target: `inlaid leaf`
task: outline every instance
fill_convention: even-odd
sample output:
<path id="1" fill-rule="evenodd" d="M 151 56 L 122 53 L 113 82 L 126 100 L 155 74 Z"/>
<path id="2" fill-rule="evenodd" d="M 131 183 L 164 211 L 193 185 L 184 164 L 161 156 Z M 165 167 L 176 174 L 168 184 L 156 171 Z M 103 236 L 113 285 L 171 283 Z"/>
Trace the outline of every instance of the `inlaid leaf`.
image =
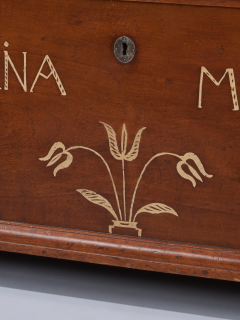
<path id="1" fill-rule="evenodd" d="M 55 142 L 49 151 L 46 157 L 40 158 L 38 159 L 41 161 L 45 161 L 49 160 L 57 149 L 61 148 L 63 152 L 64 150 L 65 152 L 65 146 L 60 142 L 56 142 L 56 144 Z"/>
<path id="2" fill-rule="evenodd" d="M 122 129 L 121 144 L 121 150 L 123 156 L 126 152 L 127 144 L 127 133 L 125 124 L 124 124 Z"/>
<path id="3" fill-rule="evenodd" d="M 146 212 L 146 213 L 157 214 L 164 213 L 168 213 L 172 214 L 176 216 L 178 216 L 178 215 L 175 210 L 168 206 L 164 204 L 160 203 L 152 203 L 145 206 L 144 206 L 140 209 L 139 209 L 135 215 L 134 220 L 135 220 L 138 214 Z"/>
<path id="4" fill-rule="evenodd" d="M 110 203 L 103 197 L 100 195 L 92 191 L 84 189 L 77 189 L 76 191 L 80 193 L 82 195 L 89 201 L 93 203 L 103 207 L 109 211 L 114 217 L 117 221 L 118 219 L 118 218 Z"/>
<path id="5" fill-rule="evenodd" d="M 113 157 L 118 160 L 122 160 L 122 156 L 119 151 L 117 143 L 116 136 L 115 132 L 111 126 L 103 122 L 99 122 L 103 124 L 107 132 L 109 141 L 109 145 L 110 151 Z"/>
<path id="6" fill-rule="evenodd" d="M 69 167 L 73 160 L 73 156 L 68 152 L 63 153 L 67 155 L 67 159 L 56 167 L 53 172 L 53 175 L 56 176 L 57 172 L 62 169 Z"/>
<path id="7" fill-rule="evenodd" d="M 143 128 L 139 130 L 135 137 L 131 150 L 127 153 L 128 154 L 124 156 L 124 159 L 128 161 L 132 161 L 136 159 L 138 155 L 139 151 L 139 147 L 141 138 L 141 135 L 144 129 L 146 129 L 146 127 L 143 127 Z"/>

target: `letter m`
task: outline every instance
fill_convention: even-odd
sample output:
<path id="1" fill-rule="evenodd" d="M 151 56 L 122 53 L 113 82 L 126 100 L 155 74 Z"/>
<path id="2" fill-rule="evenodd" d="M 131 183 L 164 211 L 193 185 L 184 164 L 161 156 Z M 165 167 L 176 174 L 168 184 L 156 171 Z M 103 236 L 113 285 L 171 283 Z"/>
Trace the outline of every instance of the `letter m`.
<path id="1" fill-rule="evenodd" d="M 231 68 L 226 69 L 226 70 L 219 82 L 215 80 L 215 79 L 205 67 L 201 67 L 200 83 L 199 87 L 199 91 L 198 108 L 202 108 L 202 93 L 203 77 L 204 73 L 210 78 L 215 85 L 219 86 L 227 73 L 228 73 L 232 97 L 233 105 L 233 111 L 238 111 L 239 109 L 238 101 L 237 96 L 235 80 L 234 73 L 233 69 Z"/>

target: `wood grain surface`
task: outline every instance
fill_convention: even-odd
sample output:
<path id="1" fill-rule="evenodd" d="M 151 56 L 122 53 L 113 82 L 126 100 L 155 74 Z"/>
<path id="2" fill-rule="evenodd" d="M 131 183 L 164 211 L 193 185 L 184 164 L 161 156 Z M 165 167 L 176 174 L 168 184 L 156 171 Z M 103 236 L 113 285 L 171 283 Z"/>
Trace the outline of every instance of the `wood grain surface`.
<path id="1" fill-rule="evenodd" d="M 168 155 L 155 159 L 147 169 L 140 182 L 133 209 L 135 213 L 150 203 L 161 203 L 174 209 L 178 216 L 167 213 L 156 214 L 144 213 L 139 214 L 137 220 L 143 238 L 153 239 L 152 247 L 160 240 L 204 246 L 213 246 L 240 250 L 240 199 L 240 178 L 239 145 L 240 111 L 234 111 L 228 76 L 218 88 L 206 75 L 203 82 L 202 109 L 198 109 L 199 82 L 202 65 L 219 81 L 228 67 L 234 70 L 237 92 L 240 98 L 240 68 L 239 62 L 240 42 L 239 9 L 229 8 L 117 1 L 61 0 L 29 0 L 23 1 L 12 0 L 0 2 L 0 42 L 2 46 L 0 68 L 0 220 L 5 221 L 103 233 L 108 234 L 113 218 L 107 209 L 88 201 L 76 189 L 91 190 L 105 198 L 117 213 L 118 207 L 106 166 L 97 155 L 85 149 L 72 150 L 73 161 L 69 167 L 59 171 L 54 178 L 53 171 L 61 161 L 49 167 L 38 158 L 45 157 L 54 143 L 62 142 L 65 147 L 82 146 L 95 150 L 106 160 L 113 176 L 122 210 L 124 202 L 122 163 L 114 158 L 110 152 L 107 132 L 102 122 L 110 125 L 116 133 L 119 149 L 123 124 L 125 124 L 128 136 L 127 151 L 131 148 L 136 134 L 141 128 L 146 127 L 141 136 L 138 157 L 133 161 L 125 161 L 126 214 L 129 214 L 131 201 L 138 178 L 146 162 L 156 154 L 163 152 L 172 153 L 182 156 L 191 152 L 198 156 L 211 179 L 201 176 L 203 183 L 196 178 L 196 187 L 189 181 L 181 177 L 176 169 L 179 159 Z M 117 60 L 113 51 L 115 40 L 121 36 L 129 36 L 136 44 L 136 55 L 130 63 L 124 64 Z M 23 52 L 27 52 L 27 93 L 22 87 L 9 63 L 9 90 L 4 90 L 4 51 L 7 51 L 19 75 L 23 79 Z M 62 95 L 52 75 L 48 80 L 39 76 L 32 93 L 30 89 L 46 55 L 49 56 L 66 92 L 66 96 Z M 0 237 L 2 250 L 19 250 L 15 235 L 14 245 L 8 244 L 2 229 Z M 135 230 L 120 228 L 117 233 L 134 236 L 135 246 L 138 240 L 141 245 L 151 240 L 140 240 Z M 19 246 L 21 252 L 37 254 L 32 248 L 38 243 L 28 240 Z M 203 1 L 203 5 L 214 4 L 232 5 L 238 1 Z M 50 256 L 75 257 L 62 254 L 55 248 Z M 46 63 L 41 71 L 48 76 L 50 69 Z M 107 263 L 107 257 L 90 261 Z M 19 228 L 19 238 L 24 230 L 17 224 L 14 233 Z M 182 266 L 180 273 L 193 274 L 189 271 L 184 272 Z M 167 265 L 158 269 L 163 271 L 168 269 Z M 216 278 L 235 278 L 225 275 Z M 117 235 L 106 235 L 109 240 Z M 139 268 L 144 268 L 144 262 L 139 263 Z M 164 263 L 170 262 L 169 254 Z M 5 40 L 10 44 L 4 47 Z M 198 170 L 195 162 L 192 167 Z M 190 174 L 185 165 L 184 170 Z"/>
<path id="2" fill-rule="evenodd" d="M 130 1 L 137 2 L 156 3 L 174 4 L 185 5 L 201 6 L 224 7 L 240 8 L 240 4 L 239 0 L 117 0 L 119 1 L 123 1 L 132 2 Z"/>

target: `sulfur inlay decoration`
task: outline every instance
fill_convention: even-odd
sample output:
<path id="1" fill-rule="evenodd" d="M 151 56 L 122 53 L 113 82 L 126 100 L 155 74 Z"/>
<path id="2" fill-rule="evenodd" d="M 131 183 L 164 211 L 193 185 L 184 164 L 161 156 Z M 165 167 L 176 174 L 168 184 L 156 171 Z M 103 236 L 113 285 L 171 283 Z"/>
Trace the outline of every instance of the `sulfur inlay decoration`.
<path id="1" fill-rule="evenodd" d="M 142 230 L 137 227 L 136 217 L 141 213 L 148 213 L 153 214 L 168 213 L 178 217 L 177 211 L 163 203 L 151 203 L 144 206 L 135 212 L 133 210 L 138 188 L 140 183 L 147 168 L 154 159 L 165 155 L 169 155 L 178 158 L 179 160 L 176 167 L 177 171 L 181 177 L 190 181 L 195 188 L 196 184 L 196 180 L 203 181 L 199 173 L 188 163 L 189 159 L 193 161 L 201 174 L 208 178 L 212 178 L 213 176 L 206 173 L 203 165 L 198 156 L 193 153 L 189 152 L 181 156 L 173 153 L 163 152 L 155 155 L 145 164 L 137 181 L 130 204 L 130 212 L 127 214 L 126 207 L 125 172 L 125 161 L 134 161 L 138 156 L 140 143 L 142 132 L 147 128 L 143 127 L 138 131 L 133 142 L 131 149 L 127 153 L 127 140 L 128 136 L 125 124 L 123 124 L 121 138 L 121 147 L 119 151 L 116 137 L 116 133 L 112 127 L 104 122 L 101 122 L 105 128 L 108 136 L 110 152 L 114 159 L 121 161 L 123 178 L 123 211 L 121 208 L 115 183 L 109 165 L 100 153 L 90 148 L 82 146 L 74 146 L 66 149 L 62 142 L 55 142 L 45 157 L 38 159 L 44 161 L 50 160 L 46 166 L 50 166 L 56 163 L 64 155 L 66 156 L 66 160 L 57 165 L 53 172 L 54 178 L 59 170 L 69 167 L 73 160 L 73 157 L 70 151 L 77 149 L 85 149 L 97 155 L 104 163 L 109 174 L 112 184 L 118 208 L 118 212 L 115 212 L 112 206 L 107 199 L 93 191 L 84 189 L 76 189 L 83 197 L 94 204 L 104 207 L 114 217 L 113 224 L 109 226 L 109 232 L 112 233 L 113 228 L 118 227 L 127 229 L 128 228 L 137 230 L 138 236 L 142 236 Z M 184 165 L 188 167 L 190 174 L 185 172 L 182 167 Z M 61 148 L 62 151 L 54 156 L 54 153 Z"/>

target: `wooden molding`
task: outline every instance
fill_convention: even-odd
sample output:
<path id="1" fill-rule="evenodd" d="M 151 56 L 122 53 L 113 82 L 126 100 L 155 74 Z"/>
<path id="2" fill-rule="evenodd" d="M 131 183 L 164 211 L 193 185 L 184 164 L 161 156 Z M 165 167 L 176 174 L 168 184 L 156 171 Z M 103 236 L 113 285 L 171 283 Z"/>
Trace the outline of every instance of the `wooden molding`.
<path id="1" fill-rule="evenodd" d="M 206 6 L 212 6 L 225 7 L 240 8 L 240 1 L 238 0 L 117 0 L 119 1 L 136 2 L 155 3 L 175 4 L 183 5 L 187 5 Z"/>
<path id="2" fill-rule="evenodd" d="M 58 228 L 8 222 L 0 222 L 0 250 L 65 259 L 123 267 L 178 274 L 235 281 L 240 281 L 240 250 L 232 250 L 221 248 L 194 245 L 162 241 L 157 241 L 120 236 Z"/>

